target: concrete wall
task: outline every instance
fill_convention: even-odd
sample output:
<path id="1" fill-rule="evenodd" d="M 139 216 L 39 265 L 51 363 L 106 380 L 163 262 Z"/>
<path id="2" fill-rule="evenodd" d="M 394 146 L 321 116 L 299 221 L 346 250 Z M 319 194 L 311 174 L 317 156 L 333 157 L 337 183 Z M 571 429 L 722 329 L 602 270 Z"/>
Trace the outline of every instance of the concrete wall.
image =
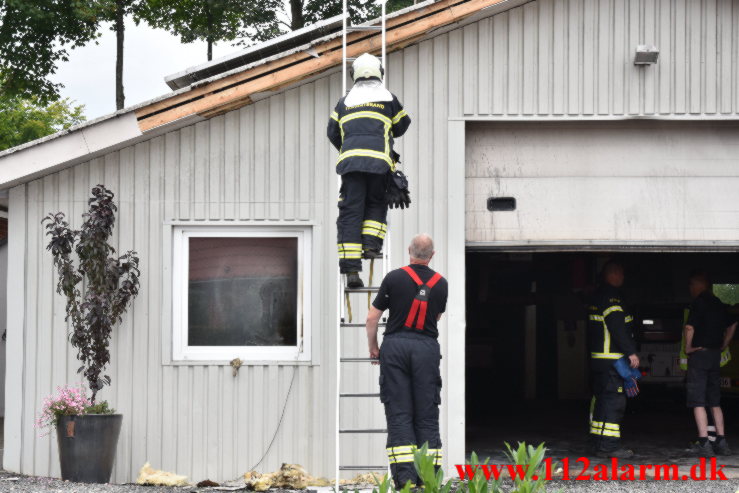
<path id="1" fill-rule="evenodd" d="M 62 301 L 53 293 L 54 274 L 39 221 L 49 210 L 68 210 L 78 222 L 91 186 L 103 181 L 117 192 L 120 208 L 116 242 L 119 249 L 136 248 L 142 256 L 144 277 L 140 298 L 113 337 L 112 385 L 105 395 L 125 416 L 113 480 L 130 481 L 144 461 L 199 479 L 224 479 L 241 474 L 260 459 L 276 428 L 294 370 L 295 383 L 276 442 L 258 469 L 275 469 L 282 462 L 300 462 L 315 474 L 333 475 L 336 296 L 334 231 L 336 187 L 333 165 L 335 156 L 324 135 L 327 118 L 342 86 L 337 75 L 328 75 L 222 116 L 171 133 L 10 190 L 10 283 L 9 343 L 5 467 L 28 474 L 59 475 L 56 447 L 50 438 L 38 439 L 32 423 L 41 401 L 55 385 L 75 381 L 76 360 L 65 339 Z M 451 208 L 463 203 L 464 160 L 449 167 L 450 157 L 464 155 L 464 127 L 449 120 L 469 118 L 606 118 L 649 115 L 673 118 L 736 117 L 739 101 L 737 96 L 739 0 L 540 0 L 435 36 L 389 55 L 389 87 L 402 99 L 414 122 L 397 147 L 412 186 L 412 209 L 390 214 L 393 264 L 404 262 L 406 241 L 421 230 L 436 237 L 438 253 L 433 265 L 450 279 L 455 310 L 464 306 L 464 222 L 448 214 Z M 162 289 L 162 223 L 167 219 L 201 221 L 309 221 L 315 224 L 313 342 L 313 365 L 261 365 L 244 367 L 236 380 L 226 365 L 169 365 L 163 360 Z M 442 437 L 453 450 L 444 457 L 447 465 L 463 461 L 464 425 L 464 325 L 463 314 L 442 325 L 443 375 Z M 383 436 L 346 440 L 347 464 L 384 460 Z M 378 404 L 342 410 L 345 426 L 375 426 L 383 422 Z M 657 67 L 634 67 L 631 60 L 634 47 L 640 42 L 657 44 L 663 52 Z M 345 378 L 348 392 L 374 386 L 377 368 L 355 367 Z M 360 331 L 344 336 L 343 354 L 364 355 L 366 343 Z"/>

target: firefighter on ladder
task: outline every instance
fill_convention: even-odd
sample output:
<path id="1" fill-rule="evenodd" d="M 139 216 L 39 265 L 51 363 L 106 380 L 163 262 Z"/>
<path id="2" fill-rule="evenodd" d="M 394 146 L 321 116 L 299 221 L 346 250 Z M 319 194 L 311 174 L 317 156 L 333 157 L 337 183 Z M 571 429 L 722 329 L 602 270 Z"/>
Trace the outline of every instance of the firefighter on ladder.
<path id="1" fill-rule="evenodd" d="M 405 208 L 410 202 L 406 189 L 400 198 L 389 199 L 386 194 L 400 156 L 393 149 L 393 139 L 402 136 L 411 122 L 398 99 L 382 85 L 384 70 L 379 58 L 366 53 L 354 60 L 350 73 L 355 84 L 347 95 L 340 99 L 330 117 L 327 130 L 328 137 L 339 153 L 336 170 L 341 177 L 341 187 L 339 197 L 339 215 L 337 221 L 340 272 L 347 275 L 347 287 L 352 288 L 364 287 L 359 273 L 362 269 L 361 258 L 370 259 L 382 257 L 382 247 L 387 228 L 386 218 L 388 205 Z"/>
<path id="2" fill-rule="evenodd" d="M 436 469 L 441 467 L 442 456 L 439 426 L 439 406 L 441 402 L 440 347 L 438 341 L 437 323 L 446 307 L 448 291 L 447 280 L 427 266 L 434 254 L 432 239 L 427 234 L 414 237 L 409 247 L 410 265 L 389 272 L 382 283 L 368 315 L 366 325 L 370 358 L 379 358 L 380 370 L 380 398 L 384 405 L 388 429 L 387 450 L 391 472 L 396 488 L 400 490 L 409 480 L 412 485 L 419 485 L 419 480 L 414 464 L 414 450 L 428 443 L 428 455 L 434 456 Z M 385 310 L 390 310 L 381 349 L 378 346 L 377 331 L 380 318 Z"/>
<path id="3" fill-rule="evenodd" d="M 622 265 L 614 261 L 608 261 L 604 267 L 602 273 L 602 284 L 595 292 L 588 310 L 588 343 L 590 354 L 591 382 L 594 396 L 591 401 L 589 437 L 591 452 L 600 457 L 628 458 L 633 456 L 633 451 L 620 447 L 621 432 L 620 425 L 625 411 L 627 395 L 634 398 L 638 392 L 636 381 L 641 375 L 638 371 L 639 361 L 631 331 L 633 319 L 624 309 L 619 291 L 624 281 L 624 270 Z"/>

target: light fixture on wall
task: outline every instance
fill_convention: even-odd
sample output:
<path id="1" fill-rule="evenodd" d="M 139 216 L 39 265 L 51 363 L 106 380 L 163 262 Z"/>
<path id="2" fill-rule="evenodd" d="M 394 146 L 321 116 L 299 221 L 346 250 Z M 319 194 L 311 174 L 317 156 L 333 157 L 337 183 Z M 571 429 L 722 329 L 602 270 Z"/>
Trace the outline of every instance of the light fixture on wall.
<path id="1" fill-rule="evenodd" d="M 656 46 L 650 45 L 637 45 L 634 61 L 634 65 L 647 65 L 656 64 L 658 60 L 659 56 L 659 50 Z"/>

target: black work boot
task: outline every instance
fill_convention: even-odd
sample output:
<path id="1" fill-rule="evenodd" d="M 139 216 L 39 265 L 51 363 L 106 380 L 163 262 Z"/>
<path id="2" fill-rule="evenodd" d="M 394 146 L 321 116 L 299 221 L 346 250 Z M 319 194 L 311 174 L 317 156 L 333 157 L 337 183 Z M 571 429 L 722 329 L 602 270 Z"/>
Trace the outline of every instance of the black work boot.
<path id="1" fill-rule="evenodd" d="M 623 448 L 617 448 L 617 449 L 610 451 L 599 450 L 596 452 L 596 456 L 602 458 L 609 458 L 628 459 L 633 457 L 634 453 L 632 450 Z"/>
<path id="2" fill-rule="evenodd" d="M 382 252 L 377 249 L 369 248 L 363 250 L 362 258 L 365 259 L 377 259 L 382 258 L 383 254 Z"/>
<path id="3" fill-rule="evenodd" d="M 707 440 L 703 443 L 701 443 L 701 440 L 697 440 L 691 444 L 691 451 L 699 457 L 714 457 L 715 455 L 713 447 L 711 443 Z"/>
<path id="4" fill-rule="evenodd" d="M 724 437 L 717 437 L 716 441 L 713 443 L 712 447 L 715 455 L 720 456 L 727 456 L 732 455 L 731 449 L 730 449 L 726 440 Z"/>
<path id="5" fill-rule="evenodd" d="M 358 272 L 350 272 L 346 274 L 347 288 L 354 289 L 360 288 L 364 287 L 363 281 L 360 277 Z"/>

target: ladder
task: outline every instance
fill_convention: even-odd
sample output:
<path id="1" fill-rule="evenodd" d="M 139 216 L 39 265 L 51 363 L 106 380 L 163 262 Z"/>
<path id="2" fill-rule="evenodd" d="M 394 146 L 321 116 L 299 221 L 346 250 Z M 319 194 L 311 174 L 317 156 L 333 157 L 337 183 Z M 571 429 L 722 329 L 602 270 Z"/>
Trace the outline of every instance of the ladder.
<path id="1" fill-rule="evenodd" d="M 389 464 L 377 465 L 341 465 L 341 437 L 345 435 L 368 434 L 387 434 L 387 429 L 373 429 L 369 428 L 359 429 L 343 428 L 341 424 L 341 402 L 349 402 L 369 398 L 379 399 L 379 389 L 374 393 L 342 392 L 342 366 L 349 364 L 360 364 L 369 365 L 374 361 L 368 357 L 342 357 L 342 330 L 360 330 L 365 327 L 364 323 L 353 321 L 351 305 L 352 297 L 357 302 L 364 296 L 351 296 L 367 294 L 367 305 L 369 310 L 370 299 L 379 289 L 378 277 L 374 272 L 374 260 L 369 260 L 369 281 L 366 287 L 355 289 L 347 289 L 343 277 L 337 268 L 337 286 L 339 313 L 336 337 L 336 361 L 335 434 L 335 493 L 340 493 L 340 471 L 382 471 L 389 472 Z M 349 22 L 348 0 L 342 0 L 343 16 L 342 49 L 342 94 L 347 95 L 348 64 L 352 63 L 356 58 L 347 56 L 347 33 L 352 32 L 381 32 L 381 56 L 382 66 L 386 69 L 386 0 L 378 0 L 381 4 L 381 21 L 379 26 L 366 24 L 351 26 Z M 383 247 L 382 270 L 379 281 L 387 274 L 390 264 L 390 235 L 388 230 Z M 385 327 L 385 322 L 381 320 L 378 331 Z M 339 176 L 337 188 L 342 184 Z M 386 77 L 382 77 L 385 86 Z"/>

